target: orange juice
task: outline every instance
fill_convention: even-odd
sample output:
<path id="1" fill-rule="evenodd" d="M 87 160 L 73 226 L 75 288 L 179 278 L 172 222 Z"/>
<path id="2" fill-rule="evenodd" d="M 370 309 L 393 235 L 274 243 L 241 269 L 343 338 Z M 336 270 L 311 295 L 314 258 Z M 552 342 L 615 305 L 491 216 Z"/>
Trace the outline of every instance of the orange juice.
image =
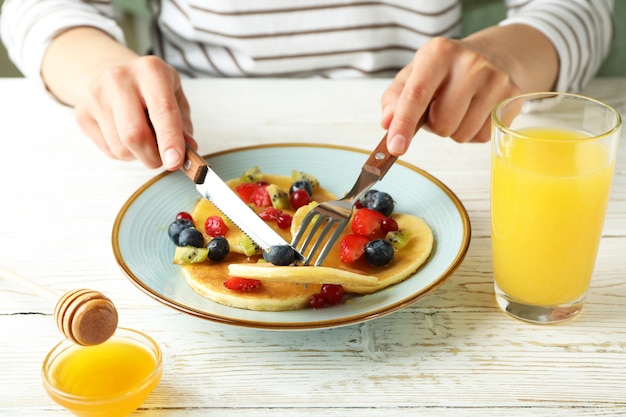
<path id="1" fill-rule="evenodd" d="M 607 206 L 614 162 L 610 157 L 610 152 L 603 143 L 595 141 L 575 140 L 587 137 L 582 133 L 560 129 L 538 128 L 520 131 L 530 139 L 503 137 L 492 157 L 492 184 L 491 193 L 493 264 L 495 281 L 500 290 L 519 302 L 541 306 L 553 306 L 583 299 L 591 279 Z"/>
<path id="2" fill-rule="evenodd" d="M 81 346 L 68 343 L 57 348 L 49 356 L 44 367 L 46 389 L 54 400 L 79 416 L 96 416 L 119 417 L 128 415 L 141 404 L 158 383 L 161 375 L 160 353 L 156 353 L 143 341 L 130 338 L 114 336 L 106 342 L 96 346 Z"/>

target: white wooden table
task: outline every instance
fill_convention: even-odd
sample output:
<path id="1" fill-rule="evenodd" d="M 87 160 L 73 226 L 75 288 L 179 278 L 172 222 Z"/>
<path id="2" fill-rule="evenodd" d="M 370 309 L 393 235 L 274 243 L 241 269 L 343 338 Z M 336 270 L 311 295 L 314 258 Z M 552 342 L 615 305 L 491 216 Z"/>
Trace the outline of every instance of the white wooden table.
<path id="1" fill-rule="evenodd" d="M 109 160 L 81 135 L 70 110 L 57 104 L 22 79 L 0 79 L 0 265 L 61 293 L 75 287 L 97 288 L 112 297 L 120 313 L 120 325 L 144 331 L 157 340 L 164 352 L 164 378 L 135 416 L 347 416 L 433 415 L 438 416 L 549 416 L 626 415 L 626 140 L 622 144 L 594 280 L 582 315 L 563 325 L 543 327 L 519 322 L 502 313 L 494 302 L 490 257 L 489 204 L 489 146 L 484 144 L 461 145 L 420 131 L 404 160 L 427 170 L 451 188 L 464 203 L 472 222 L 472 241 L 463 265 L 446 283 L 429 296 L 403 310 L 369 322 L 328 330 L 284 332 L 249 329 L 208 322 L 171 309 L 140 292 L 121 272 L 111 250 L 111 227 L 121 206 L 138 187 L 158 173 L 138 164 Z M 390 80 L 315 81 L 277 80 L 198 80 L 185 82 L 202 154 L 252 144 L 299 141 L 333 143 L 369 149 L 379 141 L 379 97 Z M 53 301 L 8 281 L 0 279 L 0 416 L 65 416 L 70 414 L 48 398 L 41 384 L 40 369 L 45 353 L 61 339 L 52 319 Z M 626 115 L 626 79 L 596 79 L 584 93 L 611 103 Z"/>

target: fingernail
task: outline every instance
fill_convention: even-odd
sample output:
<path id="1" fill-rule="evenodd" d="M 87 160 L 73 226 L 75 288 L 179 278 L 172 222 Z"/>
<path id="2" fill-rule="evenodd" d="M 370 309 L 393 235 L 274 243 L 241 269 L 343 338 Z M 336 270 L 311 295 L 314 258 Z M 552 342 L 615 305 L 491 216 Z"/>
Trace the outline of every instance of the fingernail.
<path id="1" fill-rule="evenodd" d="M 390 141 L 388 141 L 387 146 L 389 152 L 395 155 L 399 155 L 404 153 L 406 149 L 407 143 L 406 139 L 404 136 L 397 134 L 392 137 Z"/>
<path id="2" fill-rule="evenodd" d="M 174 167 L 178 165 L 180 161 L 180 155 L 176 150 L 172 149 L 167 149 L 169 150 L 166 150 L 163 156 L 163 163 L 165 167 L 169 169 Z"/>

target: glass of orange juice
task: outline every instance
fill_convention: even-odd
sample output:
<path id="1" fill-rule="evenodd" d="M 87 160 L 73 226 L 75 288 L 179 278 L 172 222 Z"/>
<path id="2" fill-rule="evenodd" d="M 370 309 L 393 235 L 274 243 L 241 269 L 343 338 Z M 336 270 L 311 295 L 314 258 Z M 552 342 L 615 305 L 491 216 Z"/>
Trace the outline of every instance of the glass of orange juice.
<path id="1" fill-rule="evenodd" d="M 581 311 L 591 280 L 604 222 L 620 135 L 621 119 L 620 114 L 606 104 L 584 96 L 564 93 L 532 93 L 511 98 L 497 105 L 492 113 L 491 206 L 492 256 L 496 299 L 502 310 L 519 319 L 530 322 L 546 324 L 559 322 L 572 318 Z"/>

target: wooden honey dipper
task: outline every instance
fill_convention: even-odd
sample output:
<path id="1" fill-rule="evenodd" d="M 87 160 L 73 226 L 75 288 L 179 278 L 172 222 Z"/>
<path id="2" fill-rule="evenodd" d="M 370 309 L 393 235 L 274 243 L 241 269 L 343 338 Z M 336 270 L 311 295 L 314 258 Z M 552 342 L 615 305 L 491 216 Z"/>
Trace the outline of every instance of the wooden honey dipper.
<path id="1" fill-rule="evenodd" d="M 66 292 L 58 301 L 54 311 L 54 315 L 57 326 L 66 337 L 76 343 L 85 346 L 96 345 L 104 342 L 110 338 L 116 330 L 118 321 L 117 311 L 111 300 L 103 294 L 97 291 L 86 289 L 77 289 Z"/>
<path id="2" fill-rule="evenodd" d="M 51 290 L 38 283 L 7 269 L 0 268 L 0 277 L 6 278 L 32 290 L 38 294 L 50 298 L 58 299 L 54 311 L 54 315 L 57 326 L 62 333 L 74 343 L 85 346 L 96 345 L 104 342 L 110 338 L 116 330 L 118 322 L 118 314 L 113 302 L 101 292 L 87 289 L 77 289 L 68 291 L 60 298 Z"/>

